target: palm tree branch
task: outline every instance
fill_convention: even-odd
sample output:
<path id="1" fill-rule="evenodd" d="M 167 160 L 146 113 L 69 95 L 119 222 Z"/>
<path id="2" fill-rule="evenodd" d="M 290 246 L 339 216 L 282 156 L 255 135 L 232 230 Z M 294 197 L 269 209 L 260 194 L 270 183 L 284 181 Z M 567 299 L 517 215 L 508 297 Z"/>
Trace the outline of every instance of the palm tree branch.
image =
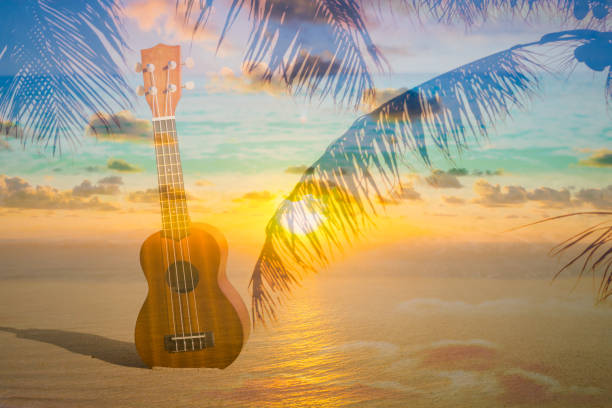
<path id="1" fill-rule="evenodd" d="M 538 71 L 548 68 L 535 60 L 530 50 L 537 46 L 565 44 L 564 52 L 573 55 L 573 48 L 601 35 L 593 30 L 573 30 L 549 34 L 534 42 L 518 45 L 457 68 L 423 83 L 389 100 L 368 114 L 358 118 L 342 136 L 329 145 L 325 153 L 306 171 L 266 226 L 266 240 L 252 276 L 251 284 L 253 320 L 263 322 L 275 316 L 270 310 L 281 303 L 301 276 L 326 266 L 337 252 L 361 238 L 367 229 L 375 225 L 374 217 L 385 208 L 385 201 L 404 188 L 400 176 L 400 167 L 406 154 L 411 153 L 431 167 L 430 149 L 434 148 L 450 161 L 454 149 L 459 153 L 468 146 L 470 140 L 477 141 L 488 136 L 489 130 L 498 121 L 510 115 L 512 109 L 525 108 L 527 101 L 538 92 Z"/>
<path id="2" fill-rule="evenodd" d="M 326 97 L 331 95 L 336 101 L 358 104 L 363 93 L 372 88 L 373 84 L 366 55 L 378 69 L 384 69 L 386 62 L 370 36 L 364 20 L 360 0 L 316 0 L 296 3 L 284 0 L 232 0 L 219 41 L 220 45 L 243 8 L 248 7 L 252 26 L 244 59 L 244 67 L 249 73 L 261 65 L 265 67 L 262 78 L 269 81 L 274 75 L 281 78 L 292 92 L 297 95 Z M 194 30 L 202 29 L 213 4 L 212 0 L 200 5 L 200 12 Z M 185 6 L 187 19 L 197 6 L 195 0 L 176 0 Z"/>
<path id="3" fill-rule="evenodd" d="M 37 141 L 51 146 L 54 152 L 61 147 L 62 139 L 76 140 L 86 123 L 89 115 L 100 111 L 111 112 L 115 109 L 129 107 L 131 94 L 115 58 L 122 58 L 122 51 L 126 46 L 120 24 L 121 9 L 117 2 L 110 0 L 99 0 L 67 4 L 55 0 L 38 0 L 18 3 L 10 12 L 23 23 L 31 23 L 12 29 L 12 39 L 4 43 L 7 49 L 3 54 L 0 62 L 9 69 L 11 76 L 5 77 L 0 86 L 0 116 L 5 120 L 9 120 L 30 132 L 30 141 Z"/>
<path id="4" fill-rule="evenodd" d="M 553 277 L 554 280 L 579 261 L 582 260 L 582 264 L 579 271 L 577 282 L 583 276 L 586 271 L 591 270 L 594 279 L 600 269 L 601 277 L 597 291 L 597 301 L 601 302 L 608 298 L 612 293 L 610 286 L 612 282 L 612 225 L 607 225 L 611 220 L 607 220 L 595 224 L 578 233 L 573 235 L 562 242 L 553 247 L 550 252 L 551 256 L 559 256 L 585 242 L 588 243 L 558 270 Z M 571 217 L 588 215 L 605 216 L 609 217 L 612 216 L 612 211 L 590 211 L 586 212 L 577 212 L 543 219 L 517 228 L 522 228 L 556 220 L 565 219 Z"/>

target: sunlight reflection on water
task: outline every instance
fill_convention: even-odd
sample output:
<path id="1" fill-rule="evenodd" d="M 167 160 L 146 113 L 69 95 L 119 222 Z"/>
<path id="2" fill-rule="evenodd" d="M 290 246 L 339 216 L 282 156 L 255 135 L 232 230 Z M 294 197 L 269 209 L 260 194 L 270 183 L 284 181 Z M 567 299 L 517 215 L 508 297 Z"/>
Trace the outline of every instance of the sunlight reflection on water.
<path id="1" fill-rule="evenodd" d="M 536 301 L 525 298 L 489 303 L 467 300 L 469 307 L 445 309 L 448 302 L 439 301 L 432 312 L 400 307 L 406 296 L 406 285 L 414 280 L 373 279 L 351 284 L 340 279 L 302 289 L 284 312 L 281 321 L 267 329 L 257 329 L 234 368 L 237 376 L 219 388 L 230 386 L 227 395 L 235 407 L 324 407 L 357 406 L 375 407 L 484 406 L 527 404 L 542 406 L 572 406 L 596 403 L 606 398 L 610 392 L 600 386 L 579 386 L 571 383 L 571 371 L 582 370 L 595 361 L 567 359 L 564 364 L 575 365 L 574 369 L 558 366 L 559 351 L 568 345 L 551 343 L 551 339 L 570 325 L 575 318 L 606 319 L 611 310 L 595 311 L 587 297 L 568 308 L 565 300 Z M 564 338 L 576 347 L 581 341 L 577 333 Z M 366 296 L 375 286 L 388 296 Z M 463 283 L 447 280 L 443 285 L 448 286 Z M 472 296 L 477 299 L 485 294 L 485 290 Z M 598 383 L 595 374 L 587 382 Z M 483 289 L 488 285 L 474 281 Z M 608 347 L 605 352 L 608 357 L 612 350 Z"/>

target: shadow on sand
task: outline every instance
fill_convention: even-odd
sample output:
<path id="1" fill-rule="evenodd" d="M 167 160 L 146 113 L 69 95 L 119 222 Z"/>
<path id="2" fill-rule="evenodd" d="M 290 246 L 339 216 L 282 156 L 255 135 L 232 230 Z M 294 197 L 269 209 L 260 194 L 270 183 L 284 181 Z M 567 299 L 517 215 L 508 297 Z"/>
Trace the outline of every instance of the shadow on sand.
<path id="1" fill-rule="evenodd" d="M 0 331 L 12 333 L 17 337 L 52 344 L 63 348 L 71 352 L 93 357 L 116 365 L 135 368 L 146 368 L 138 356 L 134 343 L 116 340 L 96 335 L 84 333 L 50 329 L 19 329 L 8 327 L 0 327 Z"/>

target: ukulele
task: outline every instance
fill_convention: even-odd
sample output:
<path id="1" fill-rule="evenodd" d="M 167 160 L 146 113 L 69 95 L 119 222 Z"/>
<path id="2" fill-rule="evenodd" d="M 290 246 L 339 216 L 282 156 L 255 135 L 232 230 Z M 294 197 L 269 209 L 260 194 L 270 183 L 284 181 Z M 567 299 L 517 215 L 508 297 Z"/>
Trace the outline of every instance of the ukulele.
<path id="1" fill-rule="evenodd" d="M 137 65 L 137 71 L 143 71 L 144 87 L 139 87 L 138 93 L 145 96 L 152 113 L 162 224 L 162 229 L 146 239 L 141 248 L 140 262 L 150 290 L 138 316 L 135 329 L 135 345 L 140 356 L 147 366 L 225 368 L 237 358 L 249 335 L 250 327 L 248 312 L 239 294 L 226 278 L 227 241 L 218 230 L 208 225 L 191 223 L 188 213 L 176 132 L 175 109 L 181 96 L 181 71 L 180 46 L 159 45 L 141 51 L 142 62 Z M 185 87 L 191 89 L 193 85 L 188 83 Z M 188 60 L 185 65 L 193 65 Z"/>

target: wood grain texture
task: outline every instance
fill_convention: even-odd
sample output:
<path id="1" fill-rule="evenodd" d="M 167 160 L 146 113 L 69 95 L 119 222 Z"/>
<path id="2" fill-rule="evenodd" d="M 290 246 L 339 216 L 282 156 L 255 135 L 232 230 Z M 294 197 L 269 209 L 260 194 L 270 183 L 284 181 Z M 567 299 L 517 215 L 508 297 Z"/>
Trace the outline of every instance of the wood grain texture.
<path id="1" fill-rule="evenodd" d="M 173 240 L 165 237 L 159 232 L 152 235 L 142 245 L 140 256 L 141 265 L 149 286 L 149 292 L 138 317 L 135 330 L 135 345 L 142 359 L 148 366 L 225 368 L 237 358 L 250 333 L 249 314 L 240 296 L 227 279 L 225 269 L 227 254 L 227 243 L 222 234 L 214 228 L 205 224 L 193 224 L 189 235 L 179 240 Z M 199 282 L 193 291 L 181 295 L 171 290 L 167 281 L 166 272 L 170 265 L 178 261 L 189 261 L 199 272 Z M 214 335 L 214 346 L 203 350 L 180 352 L 168 352 L 164 346 L 164 336 L 174 334 L 205 332 L 212 331 Z"/>

